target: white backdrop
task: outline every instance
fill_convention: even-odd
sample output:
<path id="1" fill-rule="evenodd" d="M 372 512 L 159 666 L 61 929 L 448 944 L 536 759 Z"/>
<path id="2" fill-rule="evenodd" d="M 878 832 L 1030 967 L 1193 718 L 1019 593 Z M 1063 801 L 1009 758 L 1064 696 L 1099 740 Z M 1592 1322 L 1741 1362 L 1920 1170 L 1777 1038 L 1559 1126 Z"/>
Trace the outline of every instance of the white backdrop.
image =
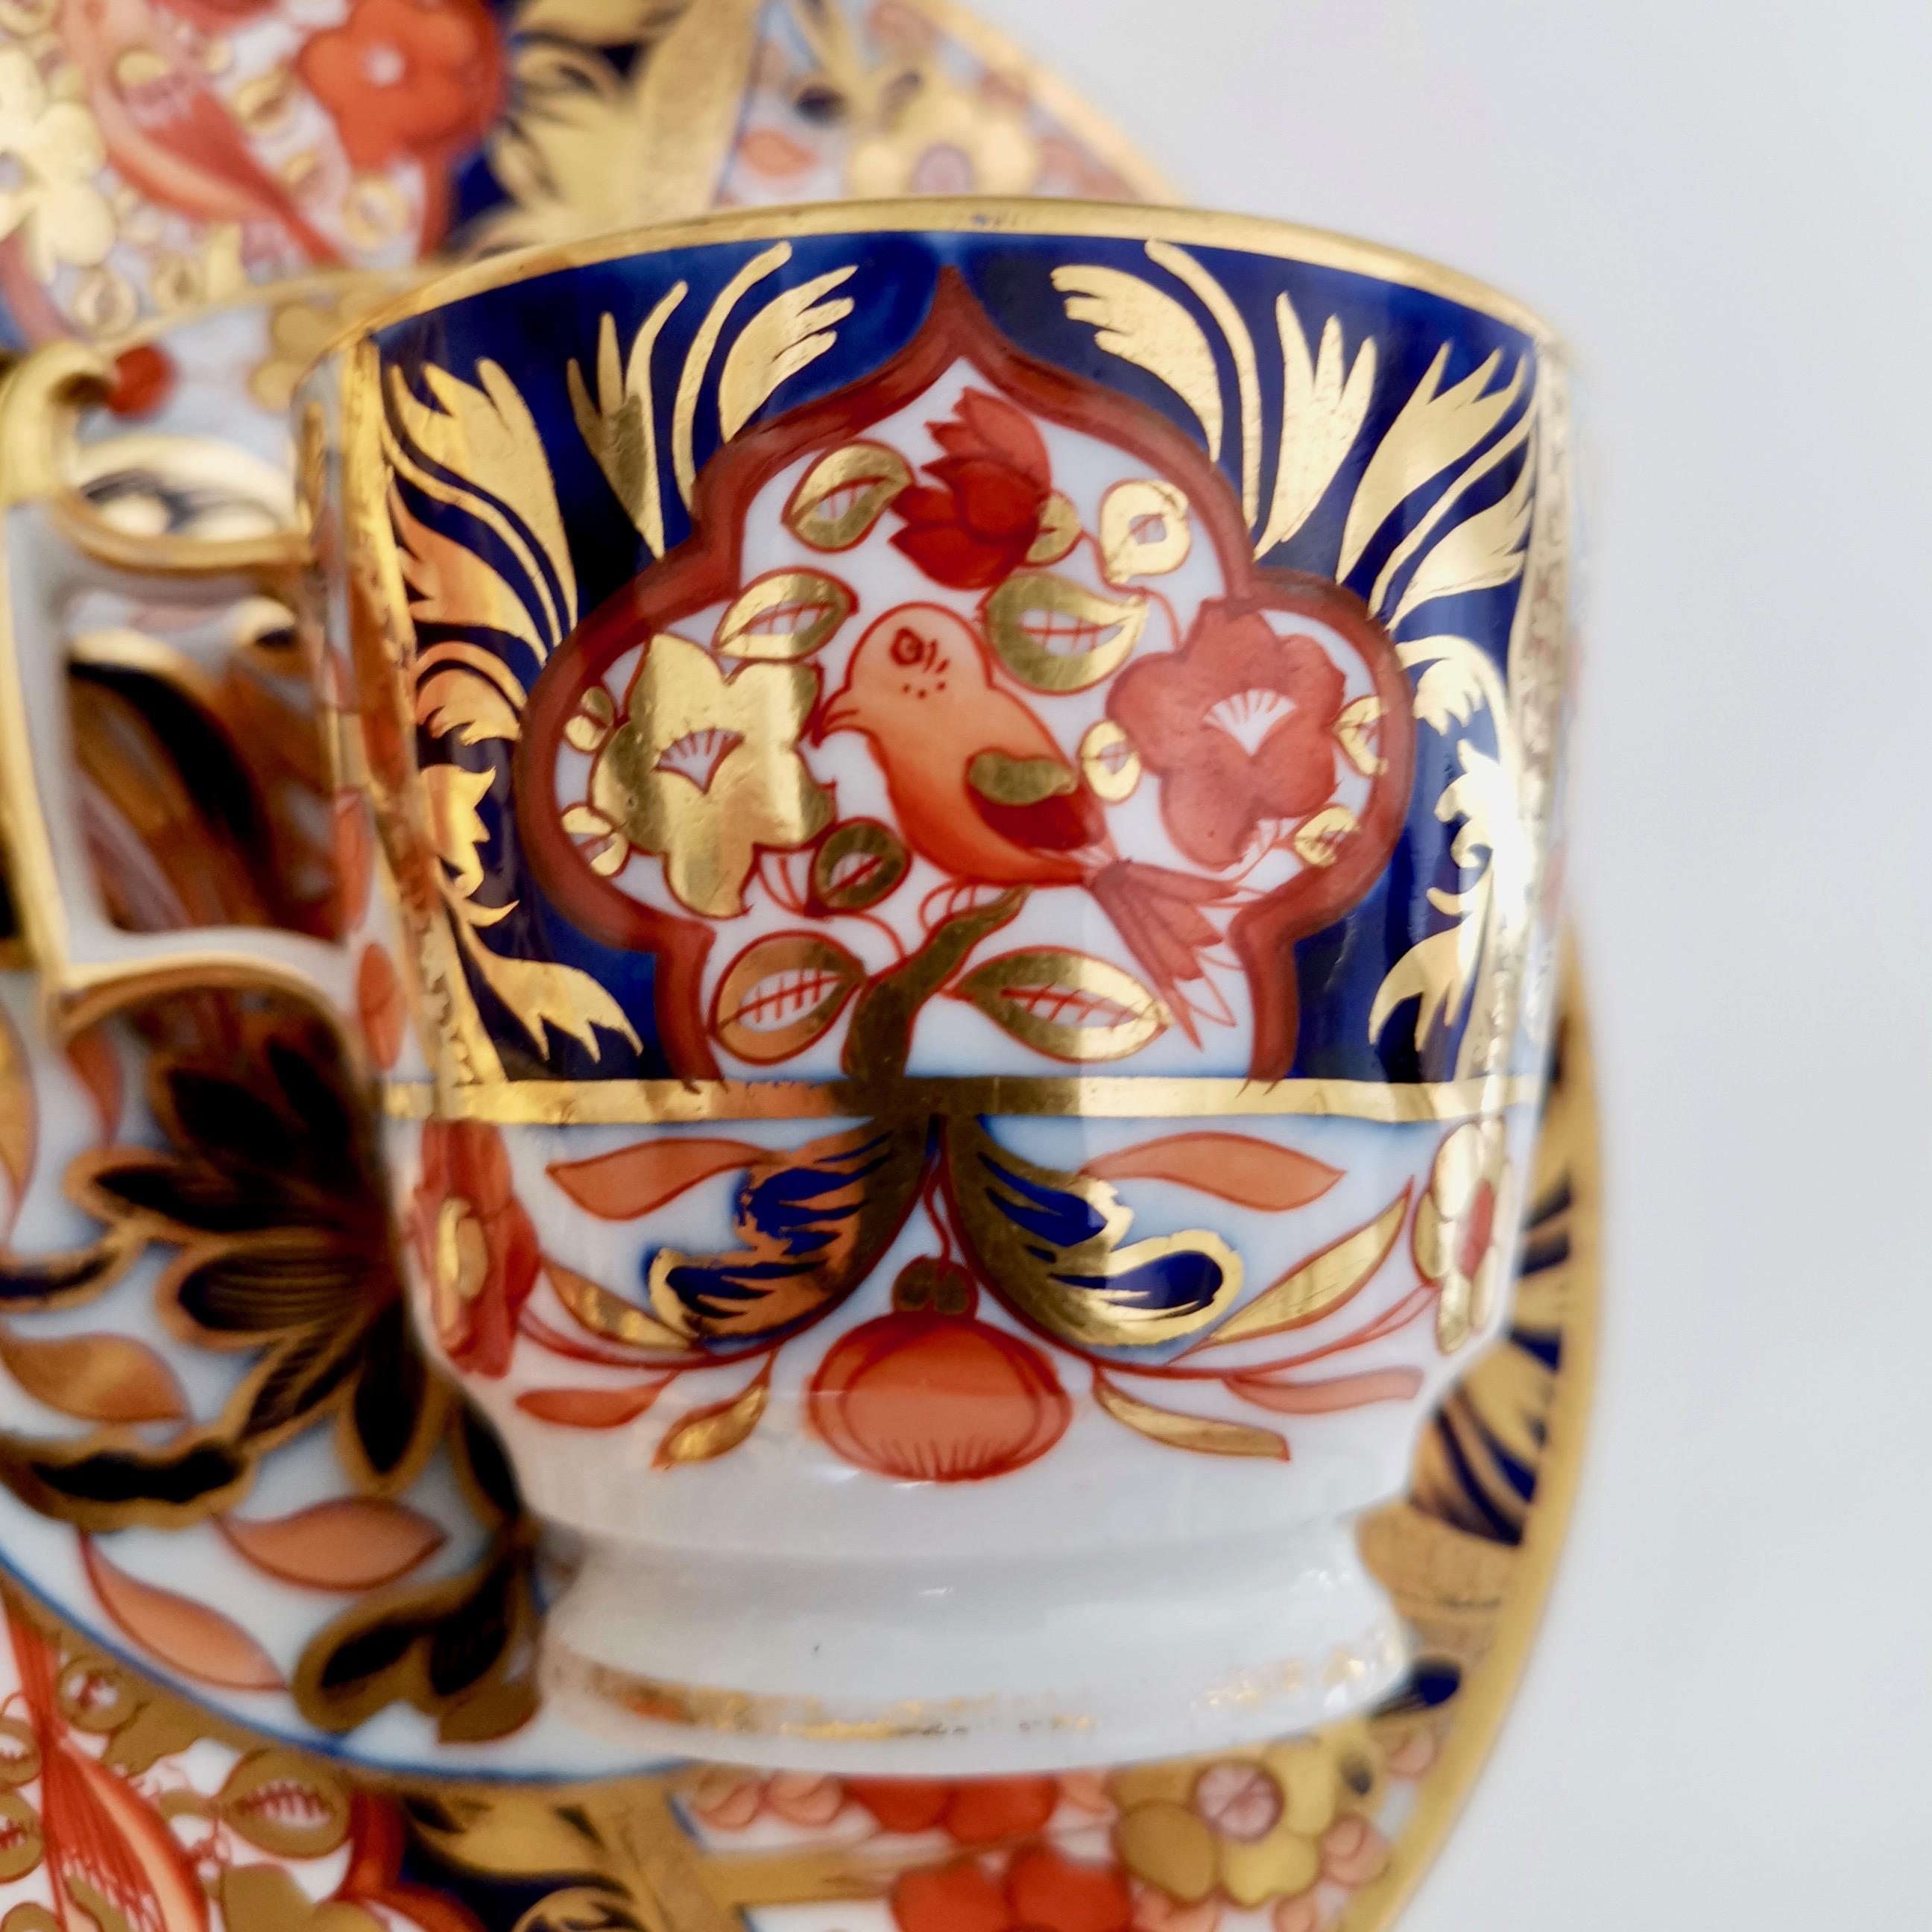
<path id="1" fill-rule="evenodd" d="M 1349 231 L 1444 260 L 1527 298 L 1571 338 L 1586 382 L 1591 569 L 1574 881 L 1604 1086 L 1611 1214 L 1600 1400 L 1577 1523 L 1531 1673 L 1498 1750 L 1403 1932 L 1916 1931 L 1932 1916 L 1932 10 L 1903 0 L 979 0 L 989 15 L 1121 122 L 1193 199 Z"/>

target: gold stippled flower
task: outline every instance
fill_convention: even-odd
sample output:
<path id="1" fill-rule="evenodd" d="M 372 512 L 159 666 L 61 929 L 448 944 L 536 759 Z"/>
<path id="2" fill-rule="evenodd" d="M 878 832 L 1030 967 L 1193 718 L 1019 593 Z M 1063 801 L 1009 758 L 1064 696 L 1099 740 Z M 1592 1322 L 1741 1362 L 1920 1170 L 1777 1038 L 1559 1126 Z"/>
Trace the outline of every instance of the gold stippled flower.
<path id="1" fill-rule="evenodd" d="M 1350 1845 L 1358 1838 L 1358 1817 L 1372 1808 L 1381 1781 L 1378 1756 L 1366 1728 L 1358 1723 L 1298 1741 L 1233 1751 L 1209 1759 L 1134 1767 L 1115 1774 L 1110 1784 L 1120 1810 L 1116 1840 L 1120 1858 L 1132 1875 L 1176 1900 L 1193 1905 L 1218 1896 L 1245 1909 L 1310 1892 L 1322 1878 L 1330 1838 L 1344 1823 Z"/>
<path id="2" fill-rule="evenodd" d="M 832 800 L 807 770 L 797 744 L 818 692 L 819 674 L 808 664 L 755 660 L 727 668 L 700 646 L 670 633 L 653 638 L 626 698 L 625 715 L 604 742 L 591 773 L 588 815 L 566 819 L 572 831 L 608 828 L 598 869 L 613 870 L 626 847 L 661 856 L 670 890 L 688 908 L 710 917 L 730 917 L 744 910 L 743 890 L 760 848 L 786 851 L 805 846 L 832 821 Z"/>
<path id="3" fill-rule="evenodd" d="M 79 103 L 50 99 L 45 80 L 32 58 L 22 47 L 0 48 L 0 159 L 13 162 L 18 178 L 0 188 L 0 239 L 20 233 L 32 274 L 41 282 L 50 281 L 61 263 L 89 268 L 104 261 L 116 238 L 112 206 L 94 182 L 106 157 L 94 116 Z"/>
<path id="4" fill-rule="evenodd" d="M 1412 1236 L 1412 1251 L 1420 1274 L 1438 1292 L 1436 1326 L 1438 1345 L 1444 1353 L 1454 1353 L 1488 1325 L 1499 1305 L 1515 1205 L 1515 1189 L 1503 1120 L 1493 1117 L 1460 1125 L 1446 1137 L 1435 1157 L 1426 1191 L 1417 1210 Z"/>

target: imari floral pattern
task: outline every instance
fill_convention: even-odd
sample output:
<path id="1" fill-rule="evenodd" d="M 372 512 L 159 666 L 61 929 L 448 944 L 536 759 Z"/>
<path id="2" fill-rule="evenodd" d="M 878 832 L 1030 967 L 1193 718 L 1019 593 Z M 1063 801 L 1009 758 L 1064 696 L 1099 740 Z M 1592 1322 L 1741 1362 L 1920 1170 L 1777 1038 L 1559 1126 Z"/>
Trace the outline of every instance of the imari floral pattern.
<path id="1" fill-rule="evenodd" d="M 529 274 L 378 332 L 344 450 L 350 520 L 375 559 L 341 626 L 377 784 L 424 790 L 424 836 L 391 838 L 401 928 L 378 912 L 358 941 L 379 997 L 406 974 L 430 1021 L 409 1051 L 473 1105 L 422 1130 L 414 1248 L 434 1333 L 516 1426 L 653 1430 L 658 1468 L 715 1460 L 776 1426 L 875 1474 L 950 1483 L 1012 1474 L 1102 1421 L 1170 1448 L 1288 1462 L 1340 1412 L 1424 1397 L 1501 1312 L 1550 1000 L 1546 850 L 1563 674 L 1563 376 L 1534 330 L 1423 288 L 1213 245 L 959 232 L 830 233 L 688 246 Z M 628 1280 L 606 1233 L 537 1246 L 558 1194 L 582 1219 L 633 1229 Z M 538 1163 L 514 1122 L 580 1120 Z M 1292 1124 L 1296 1112 L 1366 1112 L 1373 1130 Z"/>
<path id="2" fill-rule="evenodd" d="M 518 1740 L 496 1746 L 499 1778 L 482 1783 L 358 1779 L 351 1766 L 236 1724 L 212 1711 L 205 1680 L 194 1702 L 155 1686 L 153 1642 L 188 1629 L 187 1604 L 121 1598 L 134 1619 L 106 1643 L 75 1634 L 10 1592 L 0 1641 L 0 1920 L 23 1932 L 95 1921 L 160 1932 L 579 1932 L 588 1927 L 769 1932 L 800 1924 L 854 1932 L 982 1932 L 986 1926 L 1047 1926 L 1070 1932 L 1198 1924 L 1218 1932 L 1365 1932 L 1386 1924 L 1446 1823 L 1520 1664 L 1521 1637 L 1554 1557 L 1575 1462 L 1594 1303 L 1594 1179 L 1585 1042 L 1569 1028 L 1532 1190 L 1536 1206 L 1511 1344 L 1482 1365 L 1424 1442 L 1410 1499 L 1370 1524 L 1367 1543 L 1418 1632 L 1423 1649 L 1408 1689 L 1375 1715 L 1306 1738 L 1123 1770 L 974 1780 L 886 1780 L 695 1765 L 562 1787 L 503 1780 Z M 299 1563 L 302 1536 L 259 1539 L 262 1556 Z M 402 1556 L 370 1519 L 358 1539 L 365 1555 Z"/>
<path id="3" fill-rule="evenodd" d="M 66 334 L 112 342 L 151 316 L 184 315 L 262 284 L 321 268 L 394 269 L 434 254 L 474 252 L 698 212 L 709 206 L 936 191 L 1115 195 L 1127 191 L 1120 171 L 1090 148 L 1013 56 L 975 26 L 910 0 L 846 7 L 814 0 L 675 0 L 640 8 L 593 0 L 20 0 L 0 16 L 0 350 Z"/>

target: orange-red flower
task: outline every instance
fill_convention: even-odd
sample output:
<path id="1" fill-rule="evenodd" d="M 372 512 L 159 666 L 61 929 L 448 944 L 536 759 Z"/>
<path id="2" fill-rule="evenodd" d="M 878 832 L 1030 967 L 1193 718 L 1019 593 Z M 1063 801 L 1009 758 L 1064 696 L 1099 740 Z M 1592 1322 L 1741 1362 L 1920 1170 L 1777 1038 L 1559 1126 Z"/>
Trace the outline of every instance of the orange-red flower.
<path id="1" fill-rule="evenodd" d="M 497 117 L 504 87 L 503 62 L 496 25 L 484 0 L 356 0 L 345 21 L 309 39 L 296 58 L 299 77 L 335 120 L 347 158 L 358 169 L 378 169 L 405 156 L 426 160 L 450 158 L 478 142 Z"/>
<path id="2" fill-rule="evenodd" d="M 1221 870 L 1237 862 L 1264 824 L 1301 820 L 1327 803 L 1335 787 L 1340 742 L 1334 734 L 1345 698 L 1344 675 L 1314 637 L 1278 634 L 1256 604 L 1226 598 L 1203 604 L 1181 648 L 1131 662 L 1118 678 L 1107 707 L 1148 767 L 1160 777 L 1162 819 L 1179 848 L 1201 864 Z"/>
<path id="3" fill-rule="evenodd" d="M 511 1360 L 518 1316 L 533 1289 L 541 1259 L 532 1219 L 513 1194 L 508 1158 L 497 1130 L 482 1123 L 431 1121 L 425 1126 L 422 1144 L 422 1174 L 412 1204 L 412 1232 L 429 1292 L 436 1336 L 453 1364 L 460 1370 L 491 1377 L 504 1375 Z"/>
<path id="4" fill-rule="evenodd" d="M 1126 1880 L 1116 1867 L 1076 1863 L 1049 1846 L 1034 1846 L 1019 1851 L 997 1877 L 970 1857 L 938 1868 L 906 1872 L 893 1884 L 890 1905 L 901 1932 L 1126 1932 L 1132 1918 L 1132 1901 Z"/>
<path id="5" fill-rule="evenodd" d="M 998 585 L 1026 562 L 1050 562 L 1065 554 L 1078 532 L 1071 506 L 1053 490 L 1048 452 L 1036 428 L 1022 410 L 988 392 L 969 389 L 962 395 L 954 418 L 928 425 L 945 456 L 924 466 L 938 487 L 918 485 L 902 490 L 893 506 L 906 526 L 891 538 L 893 544 L 937 582 L 958 590 L 986 590 Z"/>
<path id="6" fill-rule="evenodd" d="M 895 1286 L 895 1311 L 856 1328 L 836 1342 L 817 1371 L 808 1394 L 811 1424 L 841 1456 L 860 1467 L 903 1480 L 958 1481 L 999 1476 L 1035 1460 L 1056 1443 L 1071 1421 L 1071 1404 L 1048 1361 L 1020 1336 L 974 1318 L 975 1289 L 958 1264 L 927 1260 L 910 1264 Z"/>

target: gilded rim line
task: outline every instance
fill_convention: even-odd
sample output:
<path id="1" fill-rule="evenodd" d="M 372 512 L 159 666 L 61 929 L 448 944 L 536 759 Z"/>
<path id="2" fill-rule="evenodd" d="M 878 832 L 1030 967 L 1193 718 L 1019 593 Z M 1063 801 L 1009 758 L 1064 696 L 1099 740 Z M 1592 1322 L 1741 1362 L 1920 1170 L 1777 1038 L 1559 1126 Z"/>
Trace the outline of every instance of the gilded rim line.
<path id="1" fill-rule="evenodd" d="M 357 318 L 318 352 L 316 364 L 342 356 L 394 326 L 494 290 L 576 268 L 716 244 L 885 234 L 1040 236 L 1077 241 L 1163 241 L 1184 246 L 1235 250 L 1256 256 L 1352 273 L 1448 299 L 1528 336 L 1540 354 L 1566 364 L 1570 360 L 1558 331 L 1518 299 L 1451 268 L 1384 244 L 1261 217 L 1162 206 L 1020 196 L 944 196 L 805 203 L 706 214 L 685 220 L 566 243 L 532 245 L 451 271 Z"/>
<path id="2" fill-rule="evenodd" d="M 818 1698 L 751 1693 L 660 1679 L 614 1666 L 573 1660 L 554 1672 L 552 1682 L 665 1726 L 754 1741 L 782 1753 L 785 1742 L 882 1742 L 964 1736 L 989 1718 L 1004 1718 L 1016 1734 L 1050 1732 L 1064 1736 L 1090 1735 L 1097 1723 L 1090 1712 L 1060 1709 L 1048 1700 L 987 1694 L 926 1701 L 906 1700 L 864 1713 L 836 1713 Z M 1377 1675 L 1385 1682 L 1399 1682 L 1406 1665 L 1406 1647 L 1396 1620 L 1388 1617 L 1368 1634 L 1361 1648 L 1338 1647 L 1325 1659 L 1316 1680 L 1326 1693 Z M 1198 1695 L 1197 1707 L 1205 1711 L 1232 1707 L 1250 1711 L 1274 1698 L 1299 1695 L 1310 1688 L 1310 1678 L 1298 1660 L 1252 1667 Z"/>
<path id="3" fill-rule="evenodd" d="M 397 1120 L 471 1120 L 502 1124 L 643 1125 L 729 1120 L 865 1119 L 920 1114 L 1145 1119 L 1280 1116 L 1348 1118 L 1393 1124 L 1463 1120 L 1538 1101 L 1544 1084 L 1537 1076 L 1407 1084 L 1318 1078 L 1258 1082 L 1238 1077 L 1058 1076 L 913 1077 L 879 1087 L 836 1078 L 818 1081 L 528 1081 L 464 1085 L 428 1081 L 386 1083 L 382 1098 L 387 1117 Z"/>

